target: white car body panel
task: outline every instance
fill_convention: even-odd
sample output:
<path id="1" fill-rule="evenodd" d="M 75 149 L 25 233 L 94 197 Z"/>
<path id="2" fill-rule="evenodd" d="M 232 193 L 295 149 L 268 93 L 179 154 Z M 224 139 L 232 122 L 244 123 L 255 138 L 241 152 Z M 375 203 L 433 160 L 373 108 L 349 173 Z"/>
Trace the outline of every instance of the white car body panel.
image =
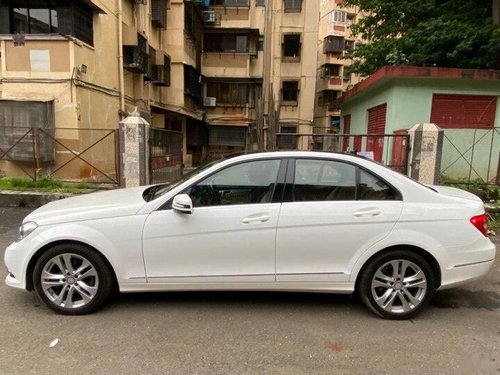
<path id="1" fill-rule="evenodd" d="M 275 281 L 275 243 L 276 229 L 280 207 L 280 203 L 270 204 L 238 205 L 196 208 L 192 215 L 179 213 L 173 210 L 156 211 L 150 214 L 146 222 L 143 235 L 143 250 L 149 283 L 174 282 L 184 278 L 184 282 L 236 281 L 233 276 L 239 276 L 248 281 Z"/>
<path id="2" fill-rule="evenodd" d="M 302 152 L 252 154 L 225 160 L 196 175 L 196 180 L 237 162 L 274 158 L 319 158 L 350 161 L 380 176 L 400 191 L 403 201 L 373 201 L 282 203 L 195 208 L 192 215 L 159 209 L 177 194 L 182 192 L 195 180 L 185 181 L 160 198 L 146 203 L 142 196 L 145 187 L 90 194 L 51 203 L 38 209 L 26 217 L 24 222 L 35 221 L 39 227 L 24 239 L 9 246 L 5 254 L 5 262 L 11 274 L 6 277 L 7 285 L 25 289 L 27 266 L 32 256 L 45 246 L 60 240 L 79 241 L 93 247 L 104 255 L 113 268 L 121 291 L 200 290 L 226 289 L 331 291 L 345 293 L 353 291 L 356 279 L 368 259 L 386 248 L 410 245 L 424 250 L 439 262 L 443 289 L 486 274 L 495 257 L 495 246 L 468 221 L 472 216 L 484 213 L 482 202 L 472 194 L 452 188 L 434 187 L 438 193 L 382 166 L 366 160 L 348 155 Z M 341 215 L 350 215 L 363 208 L 381 208 L 381 215 L 351 221 L 342 221 Z M 267 221 L 242 224 L 243 218 L 267 215 Z M 327 214 L 330 207 L 336 208 L 331 219 Z"/>
<path id="3" fill-rule="evenodd" d="M 348 281 L 350 272 L 349 262 L 357 253 L 365 251 L 388 236 L 401 214 L 402 201 L 326 201 L 324 202 L 301 202 L 283 203 L 280 218 L 276 242 L 276 272 L 278 281 L 326 281 L 325 277 L 332 281 Z M 305 227 L 307 235 L 300 229 Z M 362 214 L 364 210 L 368 215 Z M 373 217 L 370 212 L 374 213 Z"/>

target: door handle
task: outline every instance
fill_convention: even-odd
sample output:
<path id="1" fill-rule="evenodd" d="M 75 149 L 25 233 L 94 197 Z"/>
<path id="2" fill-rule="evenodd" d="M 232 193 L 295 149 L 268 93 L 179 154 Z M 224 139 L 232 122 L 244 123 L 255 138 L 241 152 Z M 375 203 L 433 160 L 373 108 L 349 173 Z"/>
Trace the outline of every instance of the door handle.
<path id="1" fill-rule="evenodd" d="M 354 216 L 359 217 L 372 217 L 377 216 L 381 214 L 381 212 L 379 208 L 365 208 L 367 209 L 362 209 L 357 211 L 353 213 Z"/>
<path id="2" fill-rule="evenodd" d="M 270 216 L 268 215 L 260 215 L 258 216 L 253 216 L 247 217 L 242 220 L 242 223 L 247 224 L 254 222 L 267 222 L 270 218 Z"/>

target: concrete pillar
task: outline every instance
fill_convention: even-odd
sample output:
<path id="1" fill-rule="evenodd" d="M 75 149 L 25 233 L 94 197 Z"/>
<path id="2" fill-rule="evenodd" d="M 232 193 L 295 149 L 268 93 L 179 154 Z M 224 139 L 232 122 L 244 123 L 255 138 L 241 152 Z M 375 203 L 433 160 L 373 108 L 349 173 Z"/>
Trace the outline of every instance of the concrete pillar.
<path id="1" fill-rule="evenodd" d="M 147 184 L 149 180 L 149 123 L 140 116 L 139 112 L 136 109 L 133 113 L 119 123 L 120 153 L 120 162 L 121 170 L 120 187 L 134 187 Z"/>
<path id="2" fill-rule="evenodd" d="M 439 183 L 444 132 L 437 125 L 430 123 L 424 124 L 417 124 L 408 131 L 410 137 L 409 176 L 423 184 L 435 185 Z"/>

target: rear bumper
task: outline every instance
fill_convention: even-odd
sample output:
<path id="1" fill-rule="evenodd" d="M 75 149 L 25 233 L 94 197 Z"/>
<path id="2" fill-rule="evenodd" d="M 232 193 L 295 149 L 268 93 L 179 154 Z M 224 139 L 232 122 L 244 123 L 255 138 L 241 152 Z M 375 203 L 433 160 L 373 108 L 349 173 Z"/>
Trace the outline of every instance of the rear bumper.
<path id="1" fill-rule="evenodd" d="M 443 272 L 442 278 L 442 282 L 439 290 L 441 290 L 457 286 L 481 277 L 487 274 L 492 267 L 495 259 L 494 258 L 487 261 L 483 261 L 470 264 L 456 266 Z"/>

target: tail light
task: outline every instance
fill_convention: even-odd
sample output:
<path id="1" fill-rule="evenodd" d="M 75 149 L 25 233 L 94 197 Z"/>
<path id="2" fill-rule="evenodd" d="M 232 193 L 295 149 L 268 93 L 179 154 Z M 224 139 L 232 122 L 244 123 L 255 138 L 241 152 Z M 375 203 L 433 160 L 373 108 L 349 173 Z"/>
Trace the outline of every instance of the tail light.
<path id="1" fill-rule="evenodd" d="M 482 215 L 473 216 L 470 220 L 471 224 L 479 230 L 484 236 L 488 236 L 487 219 L 487 215 L 485 214 L 480 214 Z"/>

